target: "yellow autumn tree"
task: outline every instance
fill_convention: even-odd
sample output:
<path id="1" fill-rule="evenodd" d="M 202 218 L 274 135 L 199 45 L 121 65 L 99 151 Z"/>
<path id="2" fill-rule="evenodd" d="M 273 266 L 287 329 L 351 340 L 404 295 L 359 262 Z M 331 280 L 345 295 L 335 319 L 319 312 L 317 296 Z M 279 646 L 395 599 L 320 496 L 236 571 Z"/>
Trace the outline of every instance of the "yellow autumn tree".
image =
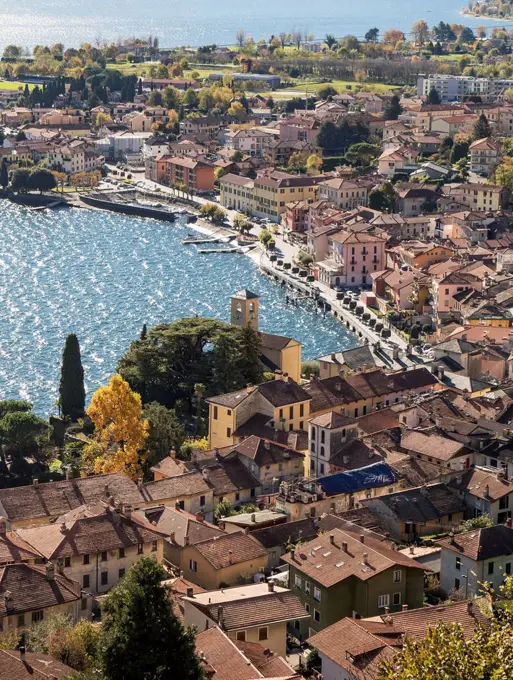
<path id="1" fill-rule="evenodd" d="M 132 391 L 127 382 L 118 375 L 114 375 L 111 379 L 109 385 L 100 387 L 93 396 L 89 407 L 86 412 L 95 426 L 95 433 L 93 438 L 83 451 L 83 469 L 86 474 L 101 473 L 124 472 L 134 479 L 141 475 L 145 454 L 143 447 L 148 436 L 149 424 L 147 420 L 142 418 L 142 404 L 140 395 Z"/>

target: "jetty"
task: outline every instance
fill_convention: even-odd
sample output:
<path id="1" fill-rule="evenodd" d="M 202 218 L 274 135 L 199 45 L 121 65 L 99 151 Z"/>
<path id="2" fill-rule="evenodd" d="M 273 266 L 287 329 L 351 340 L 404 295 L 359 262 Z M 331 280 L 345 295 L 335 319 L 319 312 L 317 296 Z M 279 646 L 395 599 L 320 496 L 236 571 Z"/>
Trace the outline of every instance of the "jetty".
<path id="1" fill-rule="evenodd" d="M 232 235 L 206 236 L 201 236 L 197 237 L 195 236 L 189 235 L 181 242 L 184 244 L 194 244 L 201 245 L 199 244 L 218 243 L 228 243 L 236 237 Z"/>
<path id="2" fill-rule="evenodd" d="M 55 208 L 61 206 L 67 205 L 67 203 L 62 199 L 60 199 L 44 205 L 43 205 L 31 207 L 28 208 L 29 211 L 43 211 L 43 210 Z"/>

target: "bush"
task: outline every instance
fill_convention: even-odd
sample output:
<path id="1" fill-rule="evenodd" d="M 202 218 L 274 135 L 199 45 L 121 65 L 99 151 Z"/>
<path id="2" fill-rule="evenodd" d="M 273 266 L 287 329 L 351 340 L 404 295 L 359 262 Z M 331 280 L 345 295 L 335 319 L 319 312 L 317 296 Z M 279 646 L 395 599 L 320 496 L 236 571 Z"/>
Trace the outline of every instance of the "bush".
<path id="1" fill-rule="evenodd" d="M 305 376 L 309 380 L 313 376 L 319 376 L 320 372 L 320 365 L 318 361 L 312 360 L 308 360 L 301 363 L 301 374 Z"/>

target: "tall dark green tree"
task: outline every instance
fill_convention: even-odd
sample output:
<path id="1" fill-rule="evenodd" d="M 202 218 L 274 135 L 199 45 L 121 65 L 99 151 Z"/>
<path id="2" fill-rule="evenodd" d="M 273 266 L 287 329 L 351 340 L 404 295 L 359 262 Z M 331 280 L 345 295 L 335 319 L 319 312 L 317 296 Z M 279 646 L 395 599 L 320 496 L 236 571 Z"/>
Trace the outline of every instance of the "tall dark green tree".
<path id="1" fill-rule="evenodd" d="M 433 105 L 437 105 L 441 103 L 441 100 L 438 92 L 436 88 L 432 87 L 429 92 L 428 96 L 427 97 L 427 103 Z"/>
<path id="2" fill-rule="evenodd" d="M 107 595 L 103 604 L 102 634 L 104 639 L 102 659 L 103 672 L 108 680 L 124 680 L 128 677 L 144 680 L 201 680 L 203 676 L 201 662 L 195 651 L 194 632 L 185 629 L 172 610 L 167 593 L 161 582 L 167 577 L 163 568 L 153 559 L 146 556 L 136 563 L 114 589 Z"/>
<path id="3" fill-rule="evenodd" d="M 402 107 L 398 95 L 394 94 L 386 105 L 384 109 L 384 116 L 385 120 L 397 120 L 402 111 Z"/>
<path id="4" fill-rule="evenodd" d="M 84 375 L 78 338 L 73 332 L 67 336 L 64 348 L 62 360 L 60 386 L 59 390 L 61 411 L 64 416 L 69 416 L 74 422 L 79 418 L 83 417 L 85 408 L 85 398 Z"/>
<path id="5" fill-rule="evenodd" d="M 473 131 L 473 139 L 477 140 L 489 137 L 491 134 L 492 130 L 487 118 L 483 112 L 479 117 L 474 126 Z"/>
<path id="6" fill-rule="evenodd" d="M 174 409 L 168 409 L 164 406 L 156 402 L 147 405 L 144 409 L 143 415 L 149 422 L 149 434 L 145 444 L 150 454 L 144 464 L 147 470 L 168 456 L 171 450 L 179 451 L 185 439 L 185 432 L 183 427 L 178 418 Z"/>
<path id="7" fill-rule="evenodd" d="M 5 190 L 7 187 L 9 182 L 8 171 L 7 163 L 6 163 L 5 159 L 4 159 L 1 166 L 0 173 L 0 184 Z"/>

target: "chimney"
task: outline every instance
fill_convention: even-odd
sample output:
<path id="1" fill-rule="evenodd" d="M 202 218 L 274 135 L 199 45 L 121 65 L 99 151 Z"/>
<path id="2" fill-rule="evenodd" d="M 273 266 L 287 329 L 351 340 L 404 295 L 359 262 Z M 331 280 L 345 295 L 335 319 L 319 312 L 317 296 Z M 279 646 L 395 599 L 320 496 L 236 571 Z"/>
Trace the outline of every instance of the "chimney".
<path id="1" fill-rule="evenodd" d="M 105 484 L 104 487 L 104 496 L 107 500 L 110 496 L 109 485 L 107 484 Z"/>
<path id="2" fill-rule="evenodd" d="M 349 463 L 349 456 L 345 455 L 343 457 L 343 464 L 346 465 Z"/>
<path id="3" fill-rule="evenodd" d="M 281 370 L 279 369 L 278 369 L 274 371 L 275 380 L 282 380 L 283 378 L 283 374 Z"/>
<path id="4" fill-rule="evenodd" d="M 411 555 L 414 555 L 415 553 L 415 549 L 413 544 L 411 547 L 410 545 L 409 551 Z"/>
<path id="5" fill-rule="evenodd" d="M 0 516 L 0 535 L 5 536 L 7 529 L 7 523 L 6 519 L 2 516 Z"/>
<path id="6" fill-rule="evenodd" d="M 179 503 L 178 499 L 175 503 L 175 510 L 180 511 L 181 511 L 180 501 Z"/>
<path id="7" fill-rule="evenodd" d="M 295 551 L 293 548 L 290 552 L 291 560 L 295 561 Z"/>
<path id="8" fill-rule="evenodd" d="M 20 661 L 23 663 L 26 663 L 26 649 L 25 644 L 22 644 L 19 648 L 20 657 Z"/>
<path id="9" fill-rule="evenodd" d="M 174 543 L 175 541 L 175 532 L 170 532 L 168 538 L 168 539 L 170 543 Z"/>
<path id="10" fill-rule="evenodd" d="M 369 564 L 368 553 L 363 553 L 363 562 L 366 566 L 367 565 Z"/>
<path id="11" fill-rule="evenodd" d="M 256 515 L 257 514 L 253 513 L 251 515 L 251 521 L 252 523 L 256 523 Z"/>
<path id="12" fill-rule="evenodd" d="M 513 528 L 513 520 L 512 518 L 508 518 L 506 521 L 506 526 L 509 528 Z"/>
<path id="13" fill-rule="evenodd" d="M 402 607 L 402 611 L 407 611 L 408 609 L 408 604 L 403 604 Z"/>
<path id="14" fill-rule="evenodd" d="M 46 565 L 46 579 L 49 581 L 54 581 L 55 579 L 55 572 L 54 565 L 50 562 L 49 561 Z"/>
<path id="15" fill-rule="evenodd" d="M 253 384 L 252 383 L 248 383 L 246 386 L 246 389 L 248 394 L 252 392 L 255 388 Z"/>
<path id="16" fill-rule="evenodd" d="M 66 467 L 65 474 L 65 479 L 68 481 L 72 479 L 72 472 L 70 468 L 68 467 Z"/>
<path id="17" fill-rule="evenodd" d="M 35 489 L 39 488 L 39 480 L 36 478 L 33 479 L 33 485 Z"/>
<path id="18" fill-rule="evenodd" d="M 217 616 L 218 622 L 222 627 L 223 621 L 223 617 L 224 611 L 223 606 L 218 606 L 217 612 Z"/>
<path id="19" fill-rule="evenodd" d="M 202 511 L 198 511 L 195 515 L 196 520 L 199 522 L 204 522 L 205 518 L 205 516 L 203 512 Z"/>
<path id="20" fill-rule="evenodd" d="M 232 564 L 233 556 L 233 552 L 234 551 L 230 550 L 228 552 L 228 560 L 230 564 Z"/>
<path id="21" fill-rule="evenodd" d="M 60 530 L 61 534 L 66 534 L 67 530 L 66 523 L 64 522 L 62 522 L 60 526 Z"/>
<path id="22" fill-rule="evenodd" d="M 289 377 L 288 373 L 284 372 L 286 373 L 283 373 L 283 378 L 282 378 L 284 382 L 288 382 Z"/>
<path id="23" fill-rule="evenodd" d="M 467 608 L 468 614 L 473 616 L 474 614 L 474 610 L 473 603 L 470 599 L 467 603 Z"/>
<path id="24" fill-rule="evenodd" d="M 173 448 L 171 448 L 170 452 L 169 457 L 173 459 L 176 459 L 176 450 Z"/>
<path id="25" fill-rule="evenodd" d="M 132 518 L 132 505 L 130 504 L 125 504 L 123 507 L 123 513 L 128 520 L 131 520 Z"/>
<path id="26" fill-rule="evenodd" d="M 201 472 L 204 480 L 207 481 L 209 480 L 209 473 L 210 475 L 208 468 L 204 467 L 206 468 L 202 468 Z"/>
<path id="27" fill-rule="evenodd" d="M 344 552 L 348 552 L 348 543 L 344 541 L 343 543 L 342 541 L 342 549 Z"/>
<path id="28" fill-rule="evenodd" d="M 219 521 L 218 524 L 218 528 L 222 531 L 226 530 L 225 529 L 225 522 L 223 521 Z"/>
<path id="29" fill-rule="evenodd" d="M 188 546 L 190 542 L 189 536 L 184 536 L 183 541 L 184 546 Z"/>
<path id="30" fill-rule="evenodd" d="M 143 477 L 138 477 L 137 480 L 137 484 L 138 490 L 142 490 L 143 486 Z"/>
<path id="31" fill-rule="evenodd" d="M 331 545 L 335 545 L 335 539 L 334 534 L 330 534 L 329 538 L 330 542 Z"/>
<path id="32" fill-rule="evenodd" d="M 365 539 L 364 534 L 360 534 L 360 542 L 363 543 L 365 542 Z"/>
<path id="33" fill-rule="evenodd" d="M 269 450 L 270 450 L 270 444 L 269 440 L 264 440 L 264 449 Z"/>
<path id="34" fill-rule="evenodd" d="M 485 487 L 485 497 L 488 498 L 489 498 L 490 494 L 490 488 L 488 484 Z"/>
<path id="35" fill-rule="evenodd" d="M 390 607 L 388 606 L 386 606 L 384 607 L 385 615 L 388 616 L 390 611 Z"/>
<path id="36" fill-rule="evenodd" d="M 190 598 L 193 598 L 194 596 L 194 591 L 192 587 L 187 587 L 186 592 L 186 596 Z"/>
<path id="37" fill-rule="evenodd" d="M 64 575 L 64 565 L 63 558 L 58 558 L 57 561 L 57 573 L 61 575 Z"/>
<path id="38" fill-rule="evenodd" d="M 273 591 L 274 593 L 275 586 L 274 582 L 270 581 L 268 581 L 268 591 L 272 593 Z"/>

